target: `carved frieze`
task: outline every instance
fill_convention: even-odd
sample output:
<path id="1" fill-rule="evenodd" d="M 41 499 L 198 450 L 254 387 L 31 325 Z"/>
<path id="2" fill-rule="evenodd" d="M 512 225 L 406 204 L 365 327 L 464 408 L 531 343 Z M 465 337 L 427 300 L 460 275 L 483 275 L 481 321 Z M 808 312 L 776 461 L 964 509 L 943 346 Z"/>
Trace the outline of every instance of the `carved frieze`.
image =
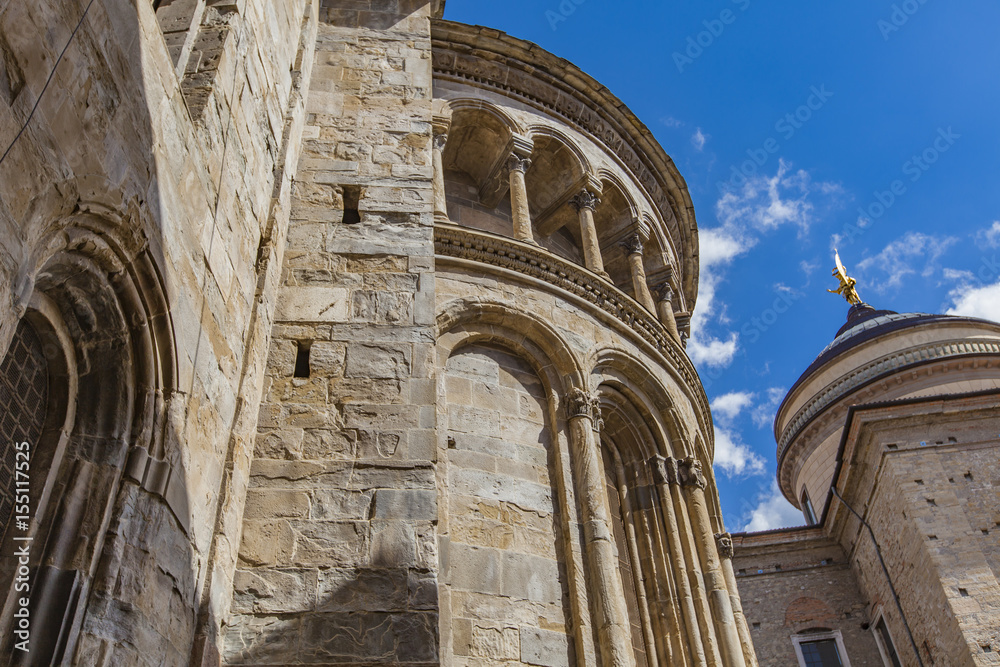
<path id="1" fill-rule="evenodd" d="M 734 548 L 732 538 L 730 533 L 726 532 L 727 533 L 716 533 L 715 537 L 718 551 L 720 558 L 732 560 L 734 553 Z"/>

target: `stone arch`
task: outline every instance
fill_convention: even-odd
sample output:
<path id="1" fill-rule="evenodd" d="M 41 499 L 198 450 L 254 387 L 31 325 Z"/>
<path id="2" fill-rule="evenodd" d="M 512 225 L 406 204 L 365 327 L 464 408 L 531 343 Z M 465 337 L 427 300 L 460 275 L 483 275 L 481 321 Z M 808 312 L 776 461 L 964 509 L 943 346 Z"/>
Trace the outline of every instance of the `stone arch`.
<path id="1" fill-rule="evenodd" d="M 452 568 L 441 594 L 448 597 L 452 614 L 442 628 L 443 650 L 485 659 L 519 659 L 511 632 L 521 634 L 520 641 L 544 645 L 554 664 L 575 664 L 573 656 L 594 651 L 587 641 L 590 631 L 577 512 L 573 493 L 564 396 L 585 379 L 568 345 L 549 324 L 506 303 L 473 298 L 450 301 L 438 314 L 438 407 L 440 471 L 449 481 L 439 488 L 440 532 L 451 553 Z M 565 634 L 550 631 L 534 637 L 527 623 L 517 629 L 484 611 L 471 618 L 465 613 L 464 600 L 479 587 L 497 586 L 499 593 L 509 597 L 507 616 L 517 619 L 526 600 L 550 610 L 563 609 Z M 505 427 L 504 415 L 509 413 L 524 424 Z M 541 391 L 531 391 L 532 375 L 541 383 Z M 495 366 L 502 380 L 490 379 L 489 370 Z M 469 563 L 475 564 L 476 572 L 467 571 Z M 546 574 L 535 583 L 537 573 Z"/>
<path id="2" fill-rule="evenodd" d="M 533 315 L 519 310 L 514 304 L 474 297 L 450 301 L 441 308 L 437 317 L 437 336 L 440 349 L 452 351 L 462 339 L 474 337 L 480 340 L 494 339 L 508 346 L 517 346 L 544 365 L 540 368 L 553 382 L 551 389 L 561 395 L 573 387 L 586 387 L 586 379 L 579 361 L 570 349 L 569 345 L 549 323 Z M 475 333 L 454 331 L 465 325 L 471 325 Z"/>
<path id="3" fill-rule="evenodd" d="M 177 375 L 172 328 L 164 285 L 147 242 L 135 231 L 139 225 L 89 213 L 78 213 L 53 224 L 36 245 L 27 280 L 31 296 L 27 298 L 22 318 L 44 331 L 53 349 L 53 359 L 67 387 L 62 396 L 50 398 L 48 409 L 61 413 L 61 427 L 37 444 L 42 465 L 32 471 L 43 488 L 30 529 L 35 538 L 31 561 L 34 573 L 31 598 L 33 646 L 47 647 L 43 660 L 69 658 L 79 637 L 91 628 L 87 604 L 103 597 L 106 602 L 132 605 L 129 594 L 115 589 L 116 565 L 129 538 L 122 534 L 131 527 L 123 516 L 138 487 L 153 491 L 165 502 L 179 535 L 185 535 L 190 520 L 180 448 L 168 445 L 168 421 Z M 7 628 L 13 607 L 5 590 L 6 603 L 0 625 Z M 177 577 L 194 578 L 187 570 Z"/>
<path id="4" fill-rule="evenodd" d="M 592 165 L 577 143 L 564 132 L 548 126 L 535 126 L 529 129 L 529 135 L 533 141 L 532 164 L 525 176 L 530 213 L 539 237 L 558 237 L 578 250 L 582 245 L 577 212 L 568 202 L 584 188 L 599 189 L 599 182 L 594 178 Z"/>
<path id="5" fill-rule="evenodd" d="M 601 196 L 594 213 L 594 218 L 605 269 L 617 287 L 637 300 L 628 259 L 628 253 L 622 245 L 625 238 L 638 234 L 645 241 L 645 235 L 639 226 L 638 208 L 632 196 L 619 179 L 610 173 L 605 172 L 598 175 L 601 180 Z M 644 247 L 643 256 L 647 253 Z"/>
<path id="6" fill-rule="evenodd" d="M 694 455 L 695 449 L 687 434 L 687 430 L 680 423 L 673 399 L 666 387 L 644 363 L 626 350 L 614 345 L 607 345 L 595 349 L 588 360 L 594 385 L 608 384 L 629 398 L 647 421 L 656 438 L 655 442 L 658 449 L 654 454 L 683 458 Z"/>
<path id="7" fill-rule="evenodd" d="M 457 224 L 501 234 L 510 235 L 511 211 L 509 199 L 503 196 L 509 188 L 505 165 L 515 146 L 526 142 L 519 135 L 517 122 L 499 107 L 480 100 L 462 98 L 446 102 L 450 110 L 450 122 L 442 155 L 444 186 L 450 219 Z"/>

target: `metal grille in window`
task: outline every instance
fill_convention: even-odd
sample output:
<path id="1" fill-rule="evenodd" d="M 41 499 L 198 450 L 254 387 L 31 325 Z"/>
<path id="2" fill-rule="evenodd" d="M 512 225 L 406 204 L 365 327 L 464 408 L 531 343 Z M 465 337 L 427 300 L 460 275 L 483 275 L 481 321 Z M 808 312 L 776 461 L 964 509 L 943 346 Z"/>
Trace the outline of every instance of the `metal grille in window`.
<path id="1" fill-rule="evenodd" d="M 27 321 L 21 320 L 5 357 L 0 365 L 0 535 L 5 530 L 10 517 L 14 497 L 15 443 L 29 441 L 32 453 L 37 448 L 42 431 L 48 395 L 48 379 L 46 362 L 41 343 L 35 331 Z"/>

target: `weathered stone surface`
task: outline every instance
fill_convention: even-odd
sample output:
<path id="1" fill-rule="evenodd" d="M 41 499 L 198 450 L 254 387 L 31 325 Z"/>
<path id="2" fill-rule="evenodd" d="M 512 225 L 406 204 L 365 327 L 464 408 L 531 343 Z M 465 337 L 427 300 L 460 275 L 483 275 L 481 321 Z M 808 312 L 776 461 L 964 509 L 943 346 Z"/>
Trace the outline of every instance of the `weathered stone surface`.
<path id="1" fill-rule="evenodd" d="M 571 664 L 571 658 L 570 647 L 565 634 L 547 631 L 541 629 L 520 627 L 520 652 L 521 662 L 533 665 L 540 665 L 544 667 L 559 667 Z"/>

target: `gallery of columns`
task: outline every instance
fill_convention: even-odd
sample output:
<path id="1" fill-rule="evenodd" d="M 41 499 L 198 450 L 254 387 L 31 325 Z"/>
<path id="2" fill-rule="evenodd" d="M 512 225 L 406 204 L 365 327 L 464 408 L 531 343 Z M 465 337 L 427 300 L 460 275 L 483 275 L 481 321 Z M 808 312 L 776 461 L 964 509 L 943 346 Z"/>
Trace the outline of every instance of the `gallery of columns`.
<path id="1" fill-rule="evenodd" d="M 723 528 L 712 468 L 712 426 L 705 393 L 684 349 L 697 290 L 697 237 L 693 209 L 682 177 L 642 124 L 604 88 L 572 66 L 511 37 L 493 38 L 483 29 L 442 22 L 434 27 L 433 186 L 437 336 L 436 364 L 439 444 L 437 486 L 442 662 L 465 665 L 489 657 L 529 664 L 695 665 L 738 667 L 757 665 L 733 576 L 731 543 Z"/>

